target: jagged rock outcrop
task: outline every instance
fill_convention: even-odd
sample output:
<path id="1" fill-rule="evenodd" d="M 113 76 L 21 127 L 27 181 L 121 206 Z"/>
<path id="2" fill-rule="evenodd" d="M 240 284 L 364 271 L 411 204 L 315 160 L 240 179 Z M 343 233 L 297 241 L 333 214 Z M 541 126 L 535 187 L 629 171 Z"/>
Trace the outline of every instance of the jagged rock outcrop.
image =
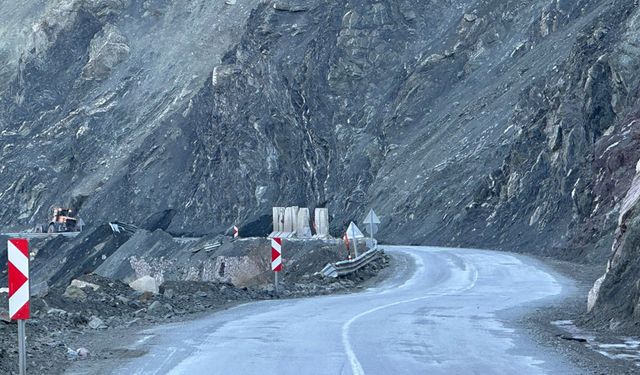
<path id="1" fill-rule="evenodd" d="M 632 143 L 639 80 L 638 3 L 627 0 L 452 1 L 378 0 L 196 1 L 180 4 L 159 0 L 58 0 L 46 4 L 28 0 L 7 4 L 14 12 L 0 14 L 0 223 L 29 226 L 44 219 L 52 204 L 72 204 L 90 224 L 112 219 L 138 223 L 152 213 L 164 218 L 161 228 L 173 234 L 222 233 L 235 223 L 254 234 L 269 233 L 271 206 L 330 207 L 334 235 L 373 205 L 383 220 L 380 236 L 387 241 L 515 249 L 603 263 L 610 249 L 621 199 L 626 195 L 639 156 Z"/>
<path id="2" fill-rule="evenodd" d="M 640 316 L 640 283 L 638 282 L 640 274 L 640 266 L 637 262 L 640 250 L 640 160 L 635 169 L 635 176 L 626 195 L 619 203 L 619 214 L 612 249 L 612 253 L 607 265 L 605 274 L 597 280 L 589 294 L 588 304 L 589 318 L 597 323 L 606 324 L 612 329 L 636 329 L 636 324 Z M 635 127 L 637 120 L 633 120 L 626 133 L 626 142 L 637 154 L 640 144 L 640 128 Z"/>
<path id="3" fill-rule="evenodd" d="M 89 60 L 82 70 L 82 78 L 89 80 L 102 80 L 108 78 L 114 68 L 126 59 L 130 50 L 125 37 L 121 35 L 117 27 L 108 23 L 90 42 Z"/>

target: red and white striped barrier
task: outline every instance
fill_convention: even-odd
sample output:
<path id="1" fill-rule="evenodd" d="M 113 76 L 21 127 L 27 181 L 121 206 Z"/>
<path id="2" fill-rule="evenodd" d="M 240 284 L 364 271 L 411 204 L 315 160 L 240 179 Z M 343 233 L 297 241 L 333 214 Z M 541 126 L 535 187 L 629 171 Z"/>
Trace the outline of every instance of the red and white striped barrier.
<path id="1" fill-rule="evenodd" d="M 282 268 L 282 263 L 281 250 L 282 242 L 281 238 L 275 237 L 277 238 L 272 238 L 271 242 L 272 248 L 272 260 L 271 264 L 273 272 L 281 272 Z"/>
<path id="2" fill-rule="evenodd" d="M 27 320 L 30 316 L 30 307 L 29 300 L 30 296 L 29 279 L 29 260 L 28 239 L 10 239 L 8 242 L 8 270 L 9 304 L 9 315 L 12 320 Z"/>

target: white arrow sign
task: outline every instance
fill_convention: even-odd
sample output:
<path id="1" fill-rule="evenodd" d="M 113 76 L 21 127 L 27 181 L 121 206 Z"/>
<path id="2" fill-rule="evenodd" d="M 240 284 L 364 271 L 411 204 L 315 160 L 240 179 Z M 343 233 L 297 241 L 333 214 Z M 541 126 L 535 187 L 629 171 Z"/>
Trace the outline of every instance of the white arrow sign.
<path id="1" fill-rule="evenodd" d="M 380 220 L 374 211 L 371 209 L 366 217 L 363 222 L 363 224 L 380 224 L 381 222 Z"/>
<path id="2" fill-rule="evenodd" d="M 347 230 L 347 235 L 349 239 L 365 238 L 365 237 L 358 227 L 356 225 L 354 222 L 351 222 Z"/>

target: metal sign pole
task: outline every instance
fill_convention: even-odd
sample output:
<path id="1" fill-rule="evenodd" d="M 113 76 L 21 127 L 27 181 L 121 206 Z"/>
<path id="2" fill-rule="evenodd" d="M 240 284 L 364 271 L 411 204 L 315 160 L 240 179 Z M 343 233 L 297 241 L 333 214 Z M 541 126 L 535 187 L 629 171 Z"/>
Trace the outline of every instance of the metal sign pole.
<path id="1" fill-rule="evenodd" d="M 371 209 L 368 214 L 365 218 L 363 222 L 364 224 L 368 224 L 369 226 L 369 230 L 370 240 L 373 247 L 375 247 L 374 240 L 374 235 L 377 231 L 378 230 L 377 225 L 381 223 L 380 220 L 372 209 Z"/>
<path id="2" fill-rule="evenodd" d="M 354 245 L 354 249 L 355 257 L 358 258 L 359 254 L 358 255 L 357 239 L 356 237 L 355 239 L 355 234 L 353 238 Z"/>
<path id="3" fill-rule="evenodd" d="M 369 225 L 370 229 L 369 233 L 370 231 L 371 246 L 375 246 L 373 244 L 373 221 L 372 219 Z"/>
<path id="4" fill-rule="evenodd" d="M 275 292 L 277 293 L 279 292 L 278 287 L 278 272 L 274 272 L 275 276 L 274 283 L 275 288 Z"/>
<path id="5" fill-rule="evenodd" d="M 19 355 L 19 375 L 26 375 L 26 354 L 25 331 L 25 320 L 18 320 L 18 333 Z"/>

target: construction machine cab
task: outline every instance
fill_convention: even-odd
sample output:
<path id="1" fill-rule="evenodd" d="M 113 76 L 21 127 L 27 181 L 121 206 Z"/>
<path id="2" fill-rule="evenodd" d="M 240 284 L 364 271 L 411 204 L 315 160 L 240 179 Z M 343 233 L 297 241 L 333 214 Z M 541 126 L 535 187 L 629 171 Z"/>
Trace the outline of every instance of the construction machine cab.
<path id="1" fill-rule="evenodd" d="M 47 232 L 50 233 L 73 232 L 81 231 L 81 222 L 79 226 L 78 218 L 72 216 L 73 212 L 72 209 L 66 208 L 57 207 L 53 209 L 53 216 L 47 227 Z"/>
<path id="2" fill-rule="evenodd" d="M 67 208 L 54 208 L 53 213 L 53 219 L 52 221 L 58 222 L 62 222 L 63 221 L 65 217 L 70 217 L 71 215 L 72 210 Z"/>

